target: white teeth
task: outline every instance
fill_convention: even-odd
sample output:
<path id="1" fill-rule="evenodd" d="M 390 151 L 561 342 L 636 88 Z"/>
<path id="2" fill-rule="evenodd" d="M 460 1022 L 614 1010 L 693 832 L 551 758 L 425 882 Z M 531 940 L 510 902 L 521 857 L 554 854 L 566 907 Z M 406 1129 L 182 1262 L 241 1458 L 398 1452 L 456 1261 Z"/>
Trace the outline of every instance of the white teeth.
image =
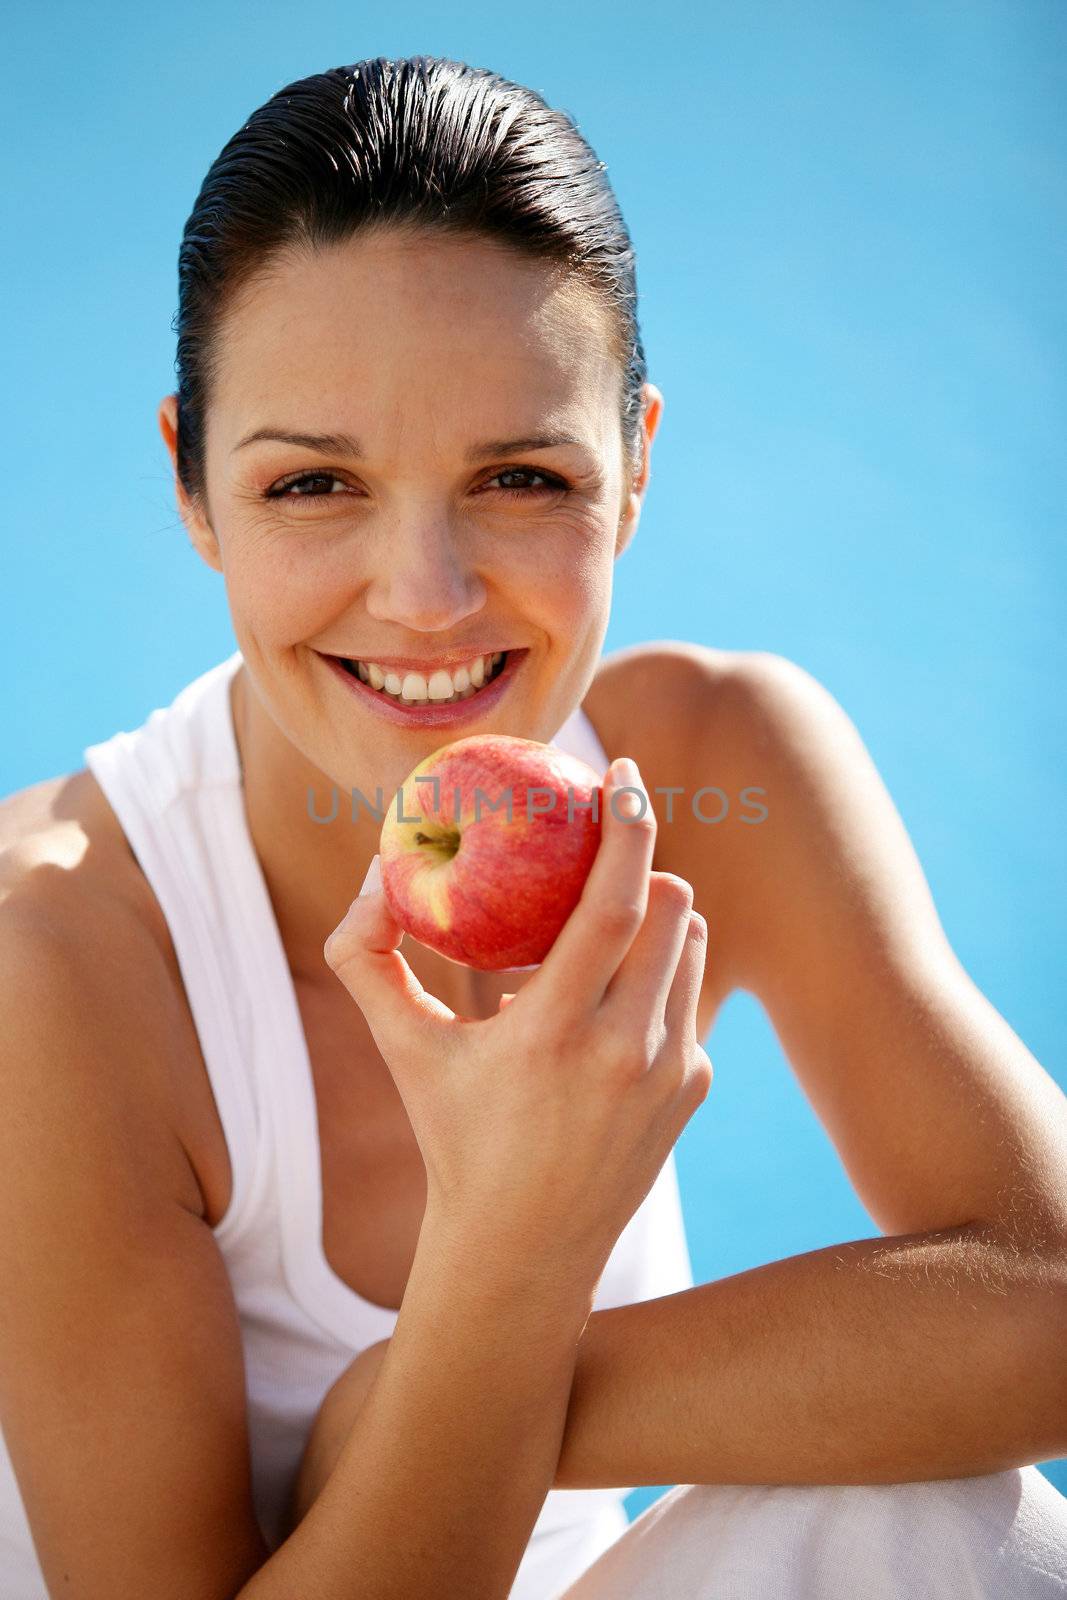
<path id="1" fill-rule="evenodd" d="M 447 670 L 437 670 L 430 676 L 427 686 L 428 697 L 432 701 L 440 701 L 450 699 L 454 692 L 453 680 Z"/>
<path id="2" fill-rule="evenodd" d="M 426 678 L 421 674 L 409 671 L 404 677 L 400 693 L 402 699 L 410 701 L 424 701 L 428 698 Z"/>
<path id="3" fill-rule="evenodd" d="M 503 652 L 498 652 L 478 657 L 455 669 L 436 669 L 428 675 L 412 671 L 402 674 L 385 669 L 375 662 L 353 661 L 359 679 L 374 689 L 411 704 L 430 702 L 441 704 L 469 698 L 488 681 L 503 659 Z"/>

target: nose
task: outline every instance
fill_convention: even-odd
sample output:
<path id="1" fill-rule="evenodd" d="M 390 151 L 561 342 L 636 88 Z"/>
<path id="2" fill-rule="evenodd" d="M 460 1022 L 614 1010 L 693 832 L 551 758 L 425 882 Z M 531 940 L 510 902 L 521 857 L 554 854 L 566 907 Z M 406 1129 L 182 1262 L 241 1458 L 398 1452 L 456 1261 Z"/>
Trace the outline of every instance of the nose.
<path id="1" fill-rule="evenodd" d="M 447 631 L 483 607 L 486 596 L 484 582 L 476 569 L 465 560 L 454 536 L 443 526 L 424 525 L 395 526 L 383 540 L 378 568 L 366 591 L 366 610 L 374 619 L 419 631 Z"/>

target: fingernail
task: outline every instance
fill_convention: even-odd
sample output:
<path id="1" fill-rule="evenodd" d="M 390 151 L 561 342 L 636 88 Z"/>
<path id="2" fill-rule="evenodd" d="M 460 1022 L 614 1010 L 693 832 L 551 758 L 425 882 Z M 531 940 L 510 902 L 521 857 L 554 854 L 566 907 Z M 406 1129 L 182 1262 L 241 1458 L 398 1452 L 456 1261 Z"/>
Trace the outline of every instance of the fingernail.
<path id="1" fill-rule="evenodd" d="M 372 858 L 364 881 L 357 898 L 380 891 L 382 885 L 379 854 L 375 854 Z"/>
<path id="2" fill-rule="evenodd" d="M 611 800 L 611 808 L 615 816 L 631 820 L 643 815 L 648 808 L 648 801 L 639 770 L 635 761 L 627 757 L 620 757 L 613 763 L 611 771 L 613 790 L 625 790 L 619 796 L 617 802 L 613 793 Z"/>
<path id="3" fill-rule="evenodd" d="M 612 786 L 617 788 L 627 786 L 640 786 L 640 775 L 636 762 L 630 757 L 619 757 L 612 763 L 611 772 L 611 778 Z"/>

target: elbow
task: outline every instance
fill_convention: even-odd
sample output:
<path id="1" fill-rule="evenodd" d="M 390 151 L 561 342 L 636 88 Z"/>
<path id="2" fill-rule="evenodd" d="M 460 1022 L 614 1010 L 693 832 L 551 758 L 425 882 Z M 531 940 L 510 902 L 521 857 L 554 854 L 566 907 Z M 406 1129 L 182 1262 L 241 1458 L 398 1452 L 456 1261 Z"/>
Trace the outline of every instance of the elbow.
<path id="1" fill-rule="evenodd" d="M 1040 1442 L 1040 1454 L 1034 1459 L 1043 1461 L 1067 1457 L 1067 1286 L 1061 1284 L 1056 1295 L 1056 1310 L 1047 1331 L 1048 1370 L 1051 1392 L 1049 1396 L 1047 1434 Z"/>
<path id="2" fill-rule="evenodd" d="M 1051 1287 L 1048 1326 L 1052 1367 L 1057 1374 L 1058 1386 L 1058 1443 L 1054 1453 L 1058 1456 L 1067 1455 L 1067 1238 L 1060 1243 L 1048 1268 Z"/>
<path id="3" fill-rule="evenodd" d="M 1035 1331 L 1020 1371 L 1020 1389 L 1031 1389 L 1035 1397 L 1035 1440 L 1031 1458 L 1034 1462 L 1067 1456 L 1067 1237 L 1046 1242 L 1030 1252 L 1030 1283 L 1033 1292 L 1025 1297 L 1028 1323 Z"/>
<path id="4" fill-rule="evenodd" d="M 997 1399 L 989 1392 L 988 1401 L 1005 1420 L 1012 1418 L 1013 1455 L 1017 1466 L 1067 1456 L 1067 1233 L 1052 1225 L 1028 1230 L 988 1222 L 972 1224 L 969 1230 L 982 1246 L 973 1260 L 986 1293 L 984 1303 L 991 1315 L 983 1345 L 992 1368 L 999 1374 L 996 1384 Z"/>

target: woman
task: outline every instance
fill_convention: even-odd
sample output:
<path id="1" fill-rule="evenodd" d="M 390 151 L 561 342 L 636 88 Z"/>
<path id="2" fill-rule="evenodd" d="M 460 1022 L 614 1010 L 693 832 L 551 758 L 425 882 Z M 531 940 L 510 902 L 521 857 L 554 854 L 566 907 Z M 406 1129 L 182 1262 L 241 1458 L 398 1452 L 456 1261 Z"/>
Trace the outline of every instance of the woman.
<path id="1" fill-rule="evenodd" d="M 670 642 L 602 656 L 615 560 L 636 532 L 662 406 L 641 352 L 631 244 L 602 167 L 571 121 L 529 90 L 453 61 L 366 61 L 290 84 L 250 117 L 210 168 L 181 242 L 177 390 L 159 408 L 184 523 L 201 557 L 224 576 L 238 648 L 137 729 L 88 748 L 85 769 L 9 797 L 3 812 L 2 1341 L 4 1596 L 498 1597 L 775 1594 L 1060 1594 L 1067 1572 L 1065 1502 L 1030 1463 L 1067 1449 L 1061 1333 L 1067 1233 L 1067 1134 L 1062 1093 L 965 975 L 947 944 L 909 840 L 853 726 L 828 693 L 787 660 Z M 556 743 L 590 760 L 604 780 L 601 845 L 580 904 L 539 969 L 492 975 L 451 964 L 402 938 L 374 882 L 379 820 L 354 797 L 393 792 L 418 760 L 449 739 L 491 730 Z M 670 1151 L 712 1083 L 703 1041 L 722 1000 L 739 986 L 758 995 L 882 1234 L 692 1287 Z M 625 1533 L 620 1485 L 684 1484 Z M 327 824 L 331 788 L 354 800 Z"/>

